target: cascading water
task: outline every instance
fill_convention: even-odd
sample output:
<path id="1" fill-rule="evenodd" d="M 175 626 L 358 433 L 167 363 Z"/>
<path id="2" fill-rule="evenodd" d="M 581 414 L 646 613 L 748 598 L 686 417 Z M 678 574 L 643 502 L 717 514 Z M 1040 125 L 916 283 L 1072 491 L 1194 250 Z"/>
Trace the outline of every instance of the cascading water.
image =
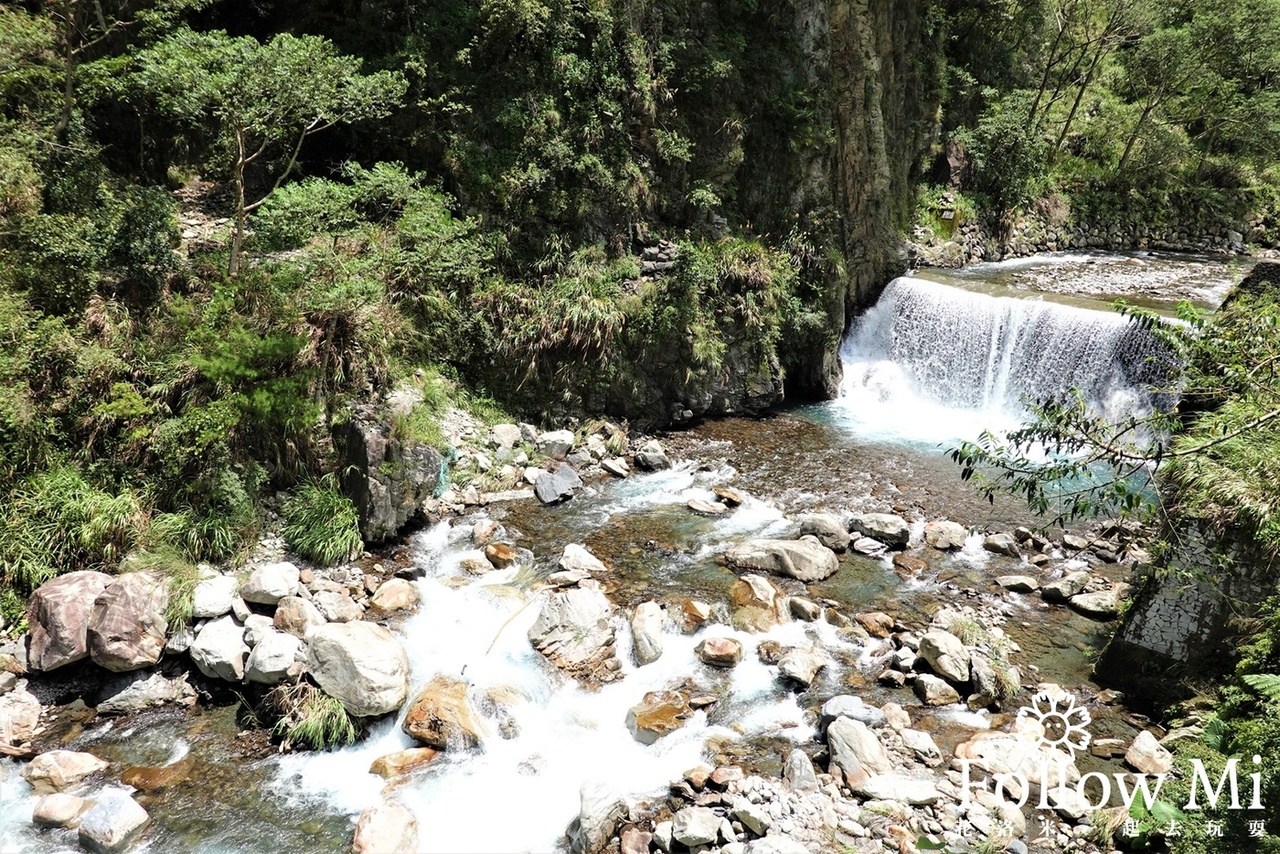
<path id="1" fill-rule="evenodd" d="M 1149 387 L 1161 377 L 1164 362 L 1160 345 L 1148 331 L 1119 313 L 1092 310 L 1045 301 L 991 296 L 916 278 L 899 278 L 890 283 L 878 302 L 853 325 L 841 348 L 844 376 L 837 406 L 861 434 L 871 438 L 932 442 L 975 438 L 982 430 L 1005 431 L 1024 421 L 1028 401 L 1043 401 L 1078 388 L 1091 408 L 1112 422 L 1149 413 L 1156 402 Z"/>

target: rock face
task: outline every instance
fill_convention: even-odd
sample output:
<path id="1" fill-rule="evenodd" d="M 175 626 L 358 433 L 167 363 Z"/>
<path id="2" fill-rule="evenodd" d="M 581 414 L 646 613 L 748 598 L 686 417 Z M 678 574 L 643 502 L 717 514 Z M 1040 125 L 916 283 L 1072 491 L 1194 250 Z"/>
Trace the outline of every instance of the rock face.
<path id="1" fill-rule="evenodd" d="M 87 633 L 89 619 L 95 602 L 112 578 L 106 574 L 88 571 L 77 571 L 60 576 L 41 585 L 32 595 L 30 602 L 31 613 L 28 663 L 32 670 L 48 671 L 88 657 Z"/>
<path id="2" fill-rule="evenodd" d="M 935 520 L 926 524 L 924 534 L 926 543 L 933 548 L 941 550 L 950 550 L 959 549 L 964 546 L 968 533 L 964 526 L 950 520 Z"/>
<path id="3" fill-rule="evenodd" d="M 238 683 L 243 679 L 245 662 L 250 651 L 244 640 L 244 630 L 230 614 L 204 625 L 189 650 L 190 657 L 204 675 Z"/>
<path id="4" fill-rule="evenodd" d="M 78 832 L 80 845 L 90 851 L 99 854 L 114 854 L 128 849 L 149 823 L 149 816 L 146 810 L 131 797 L 121 792 L 111 792 L 102 796 L 92 808 L 82 816 Z"/>
<path id="5" fill-rule="evenodd" d="M 114 578 L 95 600 L 87 628 L 87 640 L 91 659 L 100 666 L 115 672 L 129 671 L 157 663 L 163 654 L 168 626 L 165 612 L 169 603 L 168 581 L 160 574 L 148 572 L 132 572 Z"/>
<path id="6" fill-rule="evenodd" d="M 380 543 L 395 537 L 406 524 L 421 512 L 422 503 L 432 496 L 441 478 L 443 461 L 439 453 L 429 446 L 390 437 L 387 427 L 376 422 L 374 410 L 369 406 L 357 411 L 337 439 L 344 456 L 342 482 L 344 491 L 353 501 L 357 510 L 361 534 L 366 543 Z"/>
<path id="7" fill-rule="evenodd" d="M 407 734 L 430 747 L 440 750 L 476 747 L 484 740 L 484 730 L 467 697 L 468 686 L 465 682 L 441 675 L 434 678 L 414 697 L 402 727 Z"/>
<path id="8" fill-rule="evenodd" d="M 307 669 L 326 693 L 339 700 L 350 714 L 359 717 L 383 715 L 400 708 L 406 699 L 408 690 L 408 662 L 404 647 L 385 627 L 367 622 L 319 625 L 307 633 Z"/>
<path id="9" fill-rule="evenodd" d="M 727 561 L 734 569 L 764 571 L 787 576 L 806 582 L 825 579 L 837 571 L 839 562 L 834 552 L 813 538 L 803 538 L 799 540 L 760 539 L 748 540 L 728 550 L 725 555 Z"/>
<path id="10" fill-rule="evenodd" d="M 658 659 L 663 653 L 663 631 L 664 615 L 662 609 L 656 602 L 648 601 L 637 606 L 632 618 L 633 650 L 637 665 L 643 666 Z"/>
<path id="11" fill-rule="evenodd" d="M 108 766 L 107 762 L 90 753 L 62 750 L 54 750 L 37 756 L 23 769 L 22 776 L 32 787 L 36 794 L 60 792 L 74 785 L 83 779 L 104 769 Z"/>
<path id="12" fill-rule="evenodd" d="M 852 517 L 849 524 L 849 530 L 891 546 L 904 547 L 908 545 L 910 538 L 910 527 L 904 518 L 892 514 L 878 513 L 857 514 Z"/>
<path id="13" fill-rule="evenodd" d="M 256 567 L 250 574 L 240 591 L 240 596 L 247 602 L 270 605 L 275 605 L 283 598 L 295 595 L 299 582 L 300 572 L 297 566 L 290 562 L 277 562 Z"/>
<path id="14" fill-rule="evenodd" d="M 652 744 L 660 738 L 681 727 L 692 712 L 686 697 L 678 691 L 654 691 L 646 693 L 641 702 L 628 711 L 626 725 L 636 739 L 644 744 Z"/>
<path id="15" fill-rule="evenodd" d="M 970 673 L 969 654 L 963 643 L 954 635 L 949 632 L 934 629 L 928 632 L 922 637 L 919 643 L 918 653 L 938 675 L 954 683 L 964 683 L 968 681 Z"/>
<path id="16" fill-rule="evenodd" d="M 574 677 L 590 682 L 607 682 L 618 678 L 621 665 L 616 658 L 614 646 L 614 632 L 609 620 L 612 609 L 610 602 L 598 589 L 574 588 L 551 594 L 528 633 L 530 642 L 553 663 Z"/>
<path id="17" fill-rule="evenodd" d="M 585 781 L 580 790 L 580 813 L 569 826 L 567 833 L 572 854 L 598 854 L 608 843 L 620 823 L 627 816 L 627 804 L 608 782 L 597 780 Z"/>
<path id="18" fill-rule="evenodd" d="M 379 803 L 363 812 L 357 822 L 352 847 L 353 854 L 413 854 L 419 850 L 418 827 L 416 819 L 405 807 L 394 801 Z"/>

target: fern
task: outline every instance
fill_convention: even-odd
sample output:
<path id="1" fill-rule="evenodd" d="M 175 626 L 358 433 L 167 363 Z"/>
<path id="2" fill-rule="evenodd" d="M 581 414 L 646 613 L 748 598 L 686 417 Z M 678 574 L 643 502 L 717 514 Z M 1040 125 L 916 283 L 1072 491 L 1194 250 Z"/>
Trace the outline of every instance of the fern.
<path id="1" fill-rule="evenodd" d="M 1273 702 L 1280 702 L 1280 674 L 1248 674 L 1241 677 L 1245 684 L 1262 694 L 1267 699 Z"/>

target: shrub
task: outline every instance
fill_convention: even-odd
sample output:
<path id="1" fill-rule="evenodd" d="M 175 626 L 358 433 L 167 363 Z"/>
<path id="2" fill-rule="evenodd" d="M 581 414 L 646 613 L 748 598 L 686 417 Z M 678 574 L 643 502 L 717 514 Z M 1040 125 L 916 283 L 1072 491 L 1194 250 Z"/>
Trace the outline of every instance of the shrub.
<path id="1" fill-rule="evenodd" d="M 355 506 L 349 498 L 341 493 L 333 476 L 329 474 L 319 480 L 302 484 L 287 501 L 285 507 L 286 524 L 283 534 L 290 547 L 306 558 L 328 565 L 332 565 L 357 556 L 363 549 Z"/>
<path id="2" fill-rule="evenodd" d="M 319 688 L 307 682 L 299 682 L 293 685 L 281 685 L 271 691 L 267 699 L 268 705 L 281 715 L 274 728 L 275 735 L 283 739 L 283 749 L 288 750 L 297 745 L 316 750 L 324 750 L 353 743 L 359 737 L 360 727 L 347 711 L 340 701 L 326 694 Z"/>

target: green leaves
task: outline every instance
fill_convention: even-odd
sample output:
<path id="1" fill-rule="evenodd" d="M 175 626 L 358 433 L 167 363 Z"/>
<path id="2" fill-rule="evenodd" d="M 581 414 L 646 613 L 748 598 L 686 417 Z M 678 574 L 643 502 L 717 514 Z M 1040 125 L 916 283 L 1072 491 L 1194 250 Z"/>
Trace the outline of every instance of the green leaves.
<path id="1" fill-rule="evenodd" d="M 333 565 L 358 556 L 363 549 L 356 510 L 351 500 L 341 493 L 334 477 L 330 474 L 316 481 L 310 481 L 300 486 L 284 505 L 286 523 L 283 534 L 286 541 L 299 555 L 326 565 Z"/>

